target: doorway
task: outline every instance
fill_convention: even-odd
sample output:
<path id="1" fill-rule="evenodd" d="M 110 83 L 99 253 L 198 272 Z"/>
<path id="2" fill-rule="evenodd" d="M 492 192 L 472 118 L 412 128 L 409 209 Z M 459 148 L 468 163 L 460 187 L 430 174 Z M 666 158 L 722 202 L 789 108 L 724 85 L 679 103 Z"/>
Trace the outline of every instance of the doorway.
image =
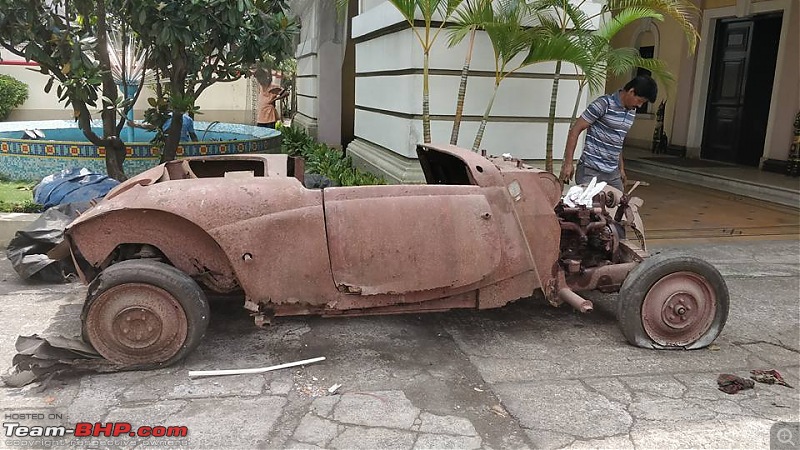
<path id="1" fill-rule="evenodd" d="M 718 21 L 715 36 L 701 154 L 702 158 L 758 167 L 763 154 L 782 22 L 782 13 L 760 15 L 744 19 L 726 19 Z"/>

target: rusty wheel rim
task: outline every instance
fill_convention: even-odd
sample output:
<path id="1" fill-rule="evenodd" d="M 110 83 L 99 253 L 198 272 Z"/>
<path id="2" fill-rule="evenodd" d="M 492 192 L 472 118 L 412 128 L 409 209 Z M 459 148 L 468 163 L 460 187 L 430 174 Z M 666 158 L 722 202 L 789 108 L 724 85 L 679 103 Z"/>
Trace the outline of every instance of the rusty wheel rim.
<path id="1" fill-rule="evenodd" d="M 662 278 L 653 285 L 648 292 L 643 302 L 642 309 L 642 320 L 645 331 L 654 342 L 664 346 L 686 346 L 696 341 L 710 329 L 716 314 L 716 296 L 711 285 L 704 277 L 692 272 L 675 272 Z"/>
<path id="2" fill-rule="evenodd" d="M 99 295 L 92 303 L 87 314 L 84 326 L 90 342 L 103 357 L 117 363 L 127 365 L 160 363 L 168 360 L 180 350 L 186 339 L 188 332 L 187 318 L 179 302 L 167 291 L 158 287 L 142 283 L 126 283 L 111 288 Z"/>

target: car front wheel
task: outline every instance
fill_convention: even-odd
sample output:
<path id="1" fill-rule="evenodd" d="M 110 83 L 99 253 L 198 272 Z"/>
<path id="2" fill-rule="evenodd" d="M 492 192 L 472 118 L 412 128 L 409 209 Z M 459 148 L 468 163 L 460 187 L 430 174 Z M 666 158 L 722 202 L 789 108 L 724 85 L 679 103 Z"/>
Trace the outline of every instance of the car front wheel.
<path id="1" fill-rule="evenodd" d="M 84 338 L 106 359 L 129 368 L 139 368 L 165 366 L 182 359 L 199 344 L 207 328 L 210 314 L 208 302 L 203 291 L 188 275 L 169 265 L 159 262 L 141 259 L 124 261 L 108 267 L 91 283 L 82 315 L 82 329 Z"/>
<path id="2" fill-rule="evenodd" d="M 686 256 L 671 256 L 660 254 L 646 259 L 628 275 L 620 291 L 617 315 L 622 332 L 631 344 L 645 348 L 672 349 L 676 348 L 694 349 L 706 347 L 719 335 L 727 319 L 729 308 L 729 293 L 723 277 L 712 265 L 700 259 Z"/>

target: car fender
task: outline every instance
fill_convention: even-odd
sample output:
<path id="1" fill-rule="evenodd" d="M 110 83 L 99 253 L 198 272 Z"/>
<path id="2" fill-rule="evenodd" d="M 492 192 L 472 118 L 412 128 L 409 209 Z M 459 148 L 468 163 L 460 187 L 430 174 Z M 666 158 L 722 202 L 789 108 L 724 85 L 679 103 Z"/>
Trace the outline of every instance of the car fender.
<path id="1" fill-rule="evenodd" d="M 183 217 L 166 211 L 151 209 L 112 209 L 82 220 L 68 229 L 68 236 L 74 257 L 84 261 L 97 273 L 109 264 L 113 253 L 122 244 L 146 244 L 155 247 L 167 258 L 169 263 L 213 290 L 219 292 L 228 292 L 238 288 L 238 281 L 226 254 L 212 237 L 198 225 Z M 84 273 L 87 283 L 94 276 Z M 76 264 L 80 271 L 82 264 Z"/>

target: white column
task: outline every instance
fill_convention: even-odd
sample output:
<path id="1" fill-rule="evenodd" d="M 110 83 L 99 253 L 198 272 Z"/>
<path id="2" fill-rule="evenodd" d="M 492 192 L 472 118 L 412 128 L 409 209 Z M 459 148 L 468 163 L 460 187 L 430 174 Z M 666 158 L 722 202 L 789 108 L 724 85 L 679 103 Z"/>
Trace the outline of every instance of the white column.
<path id="1" fill-rule="evenodd" d="M 344 55 L 345 28 L 342 20 L 338 17 L 333 1 L 320 2 L 316 1 L 301 0 L 292 3 L 292 9 L 301 17 L 301 28 L 300 43 L 296 51 L 297 65 L 297 112 L 294 122 L 305 129 L 320 141 L 336 147 L 341 144 L 341 72 Z"/>

